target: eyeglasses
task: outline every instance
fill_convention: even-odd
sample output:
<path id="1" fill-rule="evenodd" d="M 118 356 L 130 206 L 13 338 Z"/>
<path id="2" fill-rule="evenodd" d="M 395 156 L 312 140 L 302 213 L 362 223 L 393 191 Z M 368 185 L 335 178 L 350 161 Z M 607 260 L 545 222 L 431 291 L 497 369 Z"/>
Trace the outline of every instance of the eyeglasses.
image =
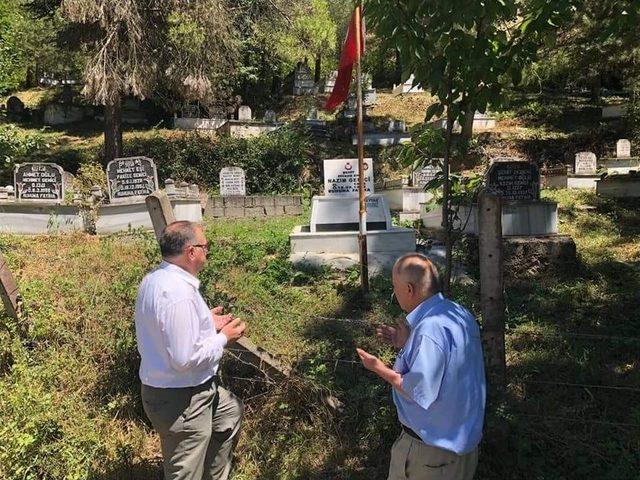
<path id="1" fill-rule="evenodd" d="M 204 244 L 192 244 L 189 246 L 202 248 L 208 251 L 209 249 L 210 251 L 211 243 L 212 242 L 208 242 Z"/>

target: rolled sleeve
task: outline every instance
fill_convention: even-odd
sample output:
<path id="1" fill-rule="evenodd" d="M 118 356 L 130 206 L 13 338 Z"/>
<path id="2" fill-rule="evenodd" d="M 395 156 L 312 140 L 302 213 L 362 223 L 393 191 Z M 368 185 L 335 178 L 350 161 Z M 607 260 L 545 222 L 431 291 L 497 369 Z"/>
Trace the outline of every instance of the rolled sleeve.
<path id="1" fill-rule="evenodd" d="M 213 369 L 220 360 L 223 354 L 223 350 L 227 342 L 225 335 L 212 330 L 213 335 L 201 338 L 200 320 L 197 307 L 193 299 L 188 298 L 171 303 L 161 310 L 158 318 L 171 367 L 177 371 L 182 372 L 195 368 L 204 367 L 209 364 Z"/>
<path id="2" fill-rule="evenodd" d="M 443 350 L 434 340 L 427 336 L 421 336 L 412 350 L 413 354 L 411 358 L 405 359 L 406 364 L 408 368 L 402 376 L 402 389 L 406 395 L 424 409 L 428 409 L 431 405 L 438 397 L 444 376 L 446 363 L 446 357 Z"/>

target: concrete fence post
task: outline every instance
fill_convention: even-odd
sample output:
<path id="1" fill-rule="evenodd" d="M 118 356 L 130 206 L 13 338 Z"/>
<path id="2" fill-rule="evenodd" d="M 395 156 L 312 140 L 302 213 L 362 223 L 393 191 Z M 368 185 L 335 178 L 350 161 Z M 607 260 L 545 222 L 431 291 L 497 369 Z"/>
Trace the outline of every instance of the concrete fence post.
<path id="1" fill-rule="evenodd" d="M 484 189 L 479 195 L 478 206 L 479 240 L 479 258 L 481 305 L 483 325 L 482 336 L 486 359 L 489 388 L 498 391 L 504 391 L 506 384 L 505 327 L 505 307 L 504 296 L 502 226 L 501 221 L 502 208 L 500 196 Z"/>

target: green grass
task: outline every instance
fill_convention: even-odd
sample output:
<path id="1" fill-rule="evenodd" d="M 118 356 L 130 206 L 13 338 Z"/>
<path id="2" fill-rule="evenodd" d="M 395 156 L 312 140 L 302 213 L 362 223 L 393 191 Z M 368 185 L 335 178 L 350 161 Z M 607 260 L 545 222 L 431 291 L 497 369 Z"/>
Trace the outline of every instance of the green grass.
<path id="1" fill-rule="evenodd" d="M 296 375 L 288 382 L 268 383 L 252 369 L 227 356 L 222 369 L 223 381 L 246 401 L 247 415 L 238 448 L 234 479 L 385 479 L 389 452 L 398 427 L 388 388 L 359 367 L 353 347 L 360 344 L 390 362 L 394 356 L 372 337 L 372 325 L 393 320 L 400 312 L 390 301 L 390 279 L 377 277 L 372 284 L 374 295 L 365 299 L 359 292 L 357 271 L 298 270 L 287 261 L 289 231 L 305 217 L 263 220 L 215 221 L 207 226 L 207 236 L 214 244 L 206 270 L 202 273 L 203 289 L 210 303 L 223 305 L 247 321 L 249 337 L 293 366 Z M 133 305 L 139 280 L 160 259 L 154 239 L 149 233 L 97 238 L 88 236 L 0 237 L 0 248 L 18 279 L 26 308 L 26 320 L 19 324 L 3 317 L 0 330 L 0 420 L 3 442 L 0 446 L 0 477 L 8 479 L 44 479 L 147 480 L 159 478 L 159 445 L 141 410 L 137 372 L 138 359 L 133 331 Z M 640 318 L 637 310 L 640 281 L 638 204 L 602 200 L 589 193 L 557 191 L 544 194 L 561 202 L 561 230 L 574 236 L 582 263 L 573 270 L 519 280 L 507 289 L 508 321 L 507 349 L 509 390 L 490 406 L 477 479 L 529 479 L 634 478 L 640 461 L 639 428 L 585 422 L 640 423 L 636 392 L 523 382 L 563 382 L 640 388 L 638 342 L 623 339 L 605 340 L 553 336 L 566 332 L 640 337 Z M 456 298 L 476 311 L 480 300 L 474 287 L 456 286 Z M 320 317 L 365 319 L 365 325 L 319 320 Z"/>

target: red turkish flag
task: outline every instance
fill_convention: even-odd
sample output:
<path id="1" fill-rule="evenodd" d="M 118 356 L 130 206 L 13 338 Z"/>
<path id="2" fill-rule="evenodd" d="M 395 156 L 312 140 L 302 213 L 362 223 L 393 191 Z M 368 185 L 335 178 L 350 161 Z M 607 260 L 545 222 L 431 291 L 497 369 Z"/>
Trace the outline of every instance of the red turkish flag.
<path id="1" fill-rule="evenodd" d="M 332 111 L 347 99 L 352 77 L 352 70 L 358 56 L 356 41 L 356 16 L 360 7 L 356 7 L 353 13 L 341 54 L 336 82 L 332 92 L 324 108 L 325 110 Z M 360 55 L 364 54 L 364 32 L 362 16 L 360 16 Z"/>

